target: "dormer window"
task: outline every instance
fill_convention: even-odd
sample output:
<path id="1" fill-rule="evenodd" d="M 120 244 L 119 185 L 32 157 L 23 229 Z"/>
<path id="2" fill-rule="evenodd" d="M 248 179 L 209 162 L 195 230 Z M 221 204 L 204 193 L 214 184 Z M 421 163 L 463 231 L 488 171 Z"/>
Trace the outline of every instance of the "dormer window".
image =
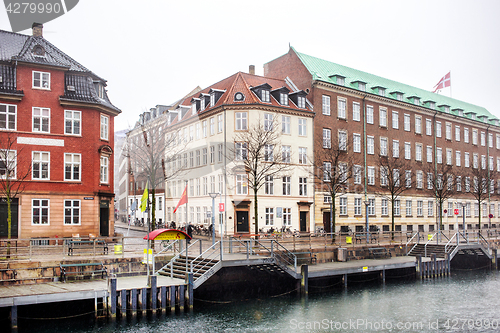
<path id="1" fill-rule="evenodd" d="M 381 86 L 376 86 L 371 89 L 375 92 L 373 93 L 375 93 L 383 97 L 385 97 L 385 94 L 386 88 Z"/>
<path id="2" fill-rule="evenodd" d="M 475 113 L 471 113 L 471 119 L 476 120 L 476 114 Z"/>
<path id="3" fill-rule="evenodd" d="M 270 91 L 268 90 L 262 90 L 261 93 L 261 98 L 262 102 L 265 102 L 269 103 L 270 101 Z"/>
<path id="4" fill-rule="evenodd" d="M 284 93 L 280 93 L 280 104 L 283 105 L 288 105 L 288 94 Z"/>
<path id="5" fill-rule="evenodd" d="M 210 95 L 205 93 L 200 93 L 199 97 L 200 99 L 200 111 L 201 111 L 205 110 L 206 106 L 207 108 L 210 102 Z"/>
<path id="6" fill-rule="evenodd" d="M 359 82 L 358 85 L 358 89 L 362 91 L 366 91 L 366 84 L 362 82 Z"/>
<path id="7" fill-rule="evenodd" d="M 98 85 L 97 93 L 99 97 L 99 98 L 104 99 L 105 95 L 105 91 L 104 84 L 103 86 L 100 82 Z"/>
<path id="8" fill-rule="evenodd" d="M 338 76 L 337 75 L 336 80 L 337 85 L 345 85 L 345 78 L 340 76 Z"/>
<path id="9" fill-rule="evenodd" d="M 390 93 L 393 97 L 394 98 L 399 101 L 403 101 L 403 97 L 404 93 L 399 91 L 393 91 Z"/>
<path id="10" fill-rule="evenodd" d="M 434 110 L 436 107 L 436 103 L 433 101 L 425 101 L 424 104 L 425 106 L 429 107 L 429 108 Z"/>
<path id="11" fill-rule="evenodd" d="M 215 105 L 221 97 L 225 92 L 225 90 L 211 89 L 209 90 L 210 98 L 210 106 L 212 107 L 216 106 Z"/>
<path id="12" fill-rule="evenodd" d="M 481 120 L 479 121 L 486 122 L 487 122 L 488 117 L 484 115 L 477 117 Z"/>
<path id="13" fill-rule="evenodd" d="M 453 111 L 459 116 L 464 116 L 464 111 L 461 109 L 454 109 Z"/>
<path id="14" fill-rule="evenodd" d="M 191 114 L 194 115 L 195 115 L 197 110 L 196 105 L 196 103 L 194 102 L 192 102 L 191 107 Z"/>
<path id="15" fill-rule="evenodd" d="M 280 105 L 283 105 L 288 106 L 289 104 L 289 94 L 290 90 L 289 89 L 285 87 L 282 87 L 271 91 L 271 95 L 274 96 L 272 97 L 278 101 L 279 101 Z"/>
<path id="16" fill-rule="evenodd" d="M 260 98 L 261 101 L 266 103 L 270 103 L 270 93 L 271 87 L 269 84 L 265 83 L 258 86 L 250 88 L 256 95 L 256 96 Z"/>
<path id="17" fill-rule="evenodd" d="M 413 100 L 413 103 L 416 105 L 420 105 L 420 98 L 415 97 Z"/>
<path id="18" fill-rule="evenodd" d="M 299 96 L 298 99 L 298 107 L 301 108 L 305 108 L 306 106 L 306 101 L 305 97 L 301 96 Z"/>
<path id="19" fill-rule="evenodd" d="M 36 45 L 32 50 L 33 55 L 37 57 L 45 57 L 45 49 L 40 45 Z"/>
<path id="20" fill-rule="evenodd" d="M 448 106 L 444 106 L 444 108 L 443 108 L 445 113 L 450 113 L 450 107 Z"/>
<path id="21" fill-rule="evenodd" d="M 500 126 L 500 120 L 496 119 L 494 121 L 494 125 L 499 126 Z"/>
<path id="22" fill-rule="evenodd" d="M 200 109 L 202 112 L 205 108 L 205 99 L 203 98 L 201 98 L 200 103 Z"/>
<path id="23" fill-rule="evenodd" d="M 297 106 L 299 108 L 305 109 L 306 107 L 306 93 L 303 91 L 297 91 L 292 93 L 291 94 L 290 92 L 289 97 Z"/>

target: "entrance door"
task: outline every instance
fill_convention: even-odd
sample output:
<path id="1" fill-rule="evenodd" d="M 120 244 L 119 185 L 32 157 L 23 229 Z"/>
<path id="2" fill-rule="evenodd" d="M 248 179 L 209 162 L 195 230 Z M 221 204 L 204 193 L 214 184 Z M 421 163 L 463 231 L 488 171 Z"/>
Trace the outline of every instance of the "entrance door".
<path id="1" fill-rule="evenodd" d="M 100 236 L 109 236 L 109 201 L 101 201 L 100 206 Z"/>
<path id="2" fill-rule="evenodd" d="M 323 229 L 324 229 L 326 233 L 330 233 L 330 212 L 323 212 Z"/>
<path id="3" fill-rule="evenodd" d="M 300 231 L 302 232 L 306 232 L 307 230 L 307 213 L 309 212 L 302 212 L 301 210 L 300 215 Z"/>
<path id="4" fill-rule="evenodd" d="M 249 211 L 236 211 L 237 231 L 237 233 L 248 233 L 249 231 L 248 212 Z"/>
<path id="5" fill-rule="evenodd" d="M 2 199 L 0 203 L 0 237 L 8 237 L 8 220 L 7 222 L 8 214 L 8 208 L 6 200 Z M 11 238 L 18 238 L 18 198 L 13 198 L 11 204 Z"/>

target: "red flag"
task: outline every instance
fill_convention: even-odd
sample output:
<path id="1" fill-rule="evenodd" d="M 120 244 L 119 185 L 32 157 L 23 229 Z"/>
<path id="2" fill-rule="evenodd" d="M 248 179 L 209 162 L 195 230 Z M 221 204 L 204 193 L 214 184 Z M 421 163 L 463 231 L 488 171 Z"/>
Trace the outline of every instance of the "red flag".
<path id="1" fill-rule="evenodd" d="M 176 207 L 173 212 L 174 213 L 175 213 L 179 206 L 180 206 L 187 203 L 188 202 L 187 189 L 187 184 L 178 203 Z"/>
<path id="2" fill-rule="evenodd" d="M 443 77 L 435 87 L 434 92 L 433 90 L 434 94 L 437 90 L 447 87 L 450 87 L 451 85 L 451 72 L 449 72 Z"/>

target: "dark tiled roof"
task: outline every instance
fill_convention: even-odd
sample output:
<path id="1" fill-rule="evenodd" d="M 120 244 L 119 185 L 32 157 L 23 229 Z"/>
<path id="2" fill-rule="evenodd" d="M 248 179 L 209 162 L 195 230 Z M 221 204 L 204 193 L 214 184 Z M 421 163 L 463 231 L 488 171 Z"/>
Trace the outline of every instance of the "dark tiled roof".
<path id="1" fill-rule="evenodd" d="M 98 104 L 119 112 L 121 111 L 113 105 L 104 91 L 104 98 L 99 98 L 94 85 L 94 80 L 106 87 L 106 81 L 98 76 L 66 54 L 42 37 L 29 36 L 11 32 L 0 30 L 0 63 L 6 64 L 0 67 L 0 75 L 6 70 L 6 80 L 8 80 L 8 86 L 4 90 L 0 84 L 0 92 L 20 93 L 16 90 L 15 81 L 15 76 L 8 72 L 9 65 L 13 69 L 12 65 L 15 61 L 35 64 L 55 66 L 66 70 L 66 85 L 65 94 L 60 98 L 63 100 L 70 100 Z M 75 86 L 75 91 L 68 91 L 67 86 Z M 33 51 L 37 48 L 41 50 L 40 55 Z"/>

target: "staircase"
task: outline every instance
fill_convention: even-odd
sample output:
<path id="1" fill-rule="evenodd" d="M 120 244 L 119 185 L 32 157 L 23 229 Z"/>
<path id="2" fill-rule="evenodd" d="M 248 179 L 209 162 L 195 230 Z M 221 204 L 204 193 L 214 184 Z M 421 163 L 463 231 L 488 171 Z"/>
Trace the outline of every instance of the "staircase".
<path id="1" fill-rule="evenodd" d="M 421 243 L 415 245 L 408 254 L 410 256 L 417 256 L 419 255 L 423 257 L 429 256 L 432 254 L 436 254 L 437 259 L 438 258 L 445 258 L 445 245 L 430 244 L 424 245 L 426 244 L 419 244 Z M 453 252 L 456 246 L 448 246 L 447 251 L 448 249 L 449 253 Z"/>
<path id="2" fill-rule="evenodd" d="M 180 256 L 175 258 L 169 263 L 159 270 L 157 273 L 161 275 L 170 277 L 175 278 L 187 280 L 186 265 L 186 256 Z M 191 272 L 191 266 L 193 271 L 193 278 L 195 281 L 212 268 L 217 265 L 218 261 L 209 259 L 198 258 L 187 256 L 188 264 L 188 272 Z"/>

